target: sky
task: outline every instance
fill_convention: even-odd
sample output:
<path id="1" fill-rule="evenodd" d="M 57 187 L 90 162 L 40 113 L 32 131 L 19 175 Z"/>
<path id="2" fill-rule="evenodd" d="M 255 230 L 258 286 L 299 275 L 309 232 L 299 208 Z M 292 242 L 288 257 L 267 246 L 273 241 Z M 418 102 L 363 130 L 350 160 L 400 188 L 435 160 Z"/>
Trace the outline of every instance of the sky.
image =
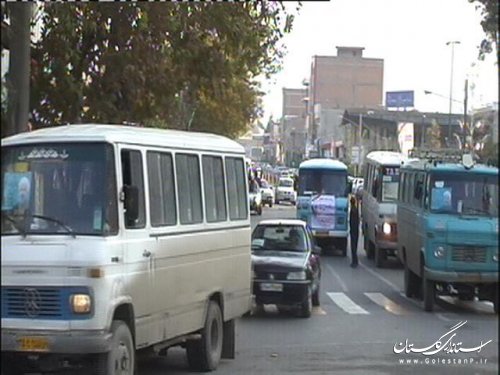
<path id="1" fill-rule="evenodd" d="M 363 57 L 384 59 L 383 100 L 387 91 L 413 90 L 415 94 L 415 108 L 421 111 L 449 113 L 449 105 L 452 59 L 452 47 L 445 44 L 449 41 L 461 41 L 454 48 L 453 68 L 452 113 L 463 113 L 464 88 L 465 80 L 469 79 L 469 111 L 489 103 L 498 102 L 498 67 L 494 53 L 489 54 L 484 61 L 478 61 L 478 46 L 485 35 L 480 25 L 481 13 L 467 0 L 332 0 L 328 2 L 305 2 L 295 19 L 292 32 L 284 37 L 283 41 L 288 51 L 283 63 L 282 71 L 269 80 L 262 81 L 265 123 L 271 114 L 275 120 L 282 115 L 282 88 L 301 88 L 303 79 L 309 79 L 312 56 L 317 55 L 336 56 L 336 46 L 349 46 L 364 47 Z M 424 89 L 439 95 L 425 95 Z M 296 5 L 288 3 L 291 8 Z"/>

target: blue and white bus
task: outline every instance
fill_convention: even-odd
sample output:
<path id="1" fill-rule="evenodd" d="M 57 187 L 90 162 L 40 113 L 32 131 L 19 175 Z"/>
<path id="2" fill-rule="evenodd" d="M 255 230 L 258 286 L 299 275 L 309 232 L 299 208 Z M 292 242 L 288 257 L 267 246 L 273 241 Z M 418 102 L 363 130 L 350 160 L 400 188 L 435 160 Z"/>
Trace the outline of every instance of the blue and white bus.
<path id="1" fill-rule="evenodd" d="M 319 246 L 325 249 L 333 247 L 340 250 L 346 257 L 348 232 L 348 184 L 347 180 L 348 174 L 346 165 L 340 161 L 329 159 L 312 159 L 302 162 L 299 167 L 298 182 L 297 217 L 307 223 L 313 234 Z"/>

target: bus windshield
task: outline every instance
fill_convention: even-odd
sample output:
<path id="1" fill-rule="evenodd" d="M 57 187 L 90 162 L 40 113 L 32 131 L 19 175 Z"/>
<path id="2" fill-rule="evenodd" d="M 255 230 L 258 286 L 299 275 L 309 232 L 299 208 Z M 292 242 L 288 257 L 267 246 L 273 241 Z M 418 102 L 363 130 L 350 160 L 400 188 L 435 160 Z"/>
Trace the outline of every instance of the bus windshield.
<path id="1" fill-rule="evenodd" d="M 2 198 L 1 205 L 2 213 L 1 230 L 2 234 L 65 234 L 105 235 L 116 234 L 118 230 L 118 219 L 113 150 L 110 144 L 98 143 L 55 143 L 8 147 L 2 147 Z"/>
<path id="2" fill-rule="evenodd" d="M 347 172 L 345 171 L 316 170 L 299 170 L 299 195 L 308 195 L 322 194 L 333 195 L 339 197 L 347 197 Z"/>
<path id="3" fill-rule="evenodd" d="M 431 176 L 430 185 L 430 204 L 431 212 L 440 212 L 457 214 L 498 217 L 498 176 L 494 175 L 489 175 L 469 173 L 436 173 Z"/>

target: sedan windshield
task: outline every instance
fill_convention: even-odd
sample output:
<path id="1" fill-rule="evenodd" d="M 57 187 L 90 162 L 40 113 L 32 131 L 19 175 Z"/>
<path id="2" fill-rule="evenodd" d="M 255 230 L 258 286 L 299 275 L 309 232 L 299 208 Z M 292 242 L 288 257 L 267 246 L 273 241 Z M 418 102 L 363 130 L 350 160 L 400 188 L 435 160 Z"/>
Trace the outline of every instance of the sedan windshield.
<path id="1" fill-rule="evenodd" d="M 46 234 L 69 234 L 106 235 L 115 234 L 118 229 L 116 189 L 112 146 L 101 143 L 62 144 L 41 144 L 24 146 L 6 147 L 2 148 L 2 234 L 25 234 L 29 233 Z"/>
<path id="2" fill-rule="evenodd" d="M 273 225 L 274 226 L 264 225 L 258 225 L 252 235 L 252 250 L 259 250 L 257 251 L 265 250 L 282 251 L 305 252 L 307 251 L 306 233 L 303 228 L 299 226 Z"/>

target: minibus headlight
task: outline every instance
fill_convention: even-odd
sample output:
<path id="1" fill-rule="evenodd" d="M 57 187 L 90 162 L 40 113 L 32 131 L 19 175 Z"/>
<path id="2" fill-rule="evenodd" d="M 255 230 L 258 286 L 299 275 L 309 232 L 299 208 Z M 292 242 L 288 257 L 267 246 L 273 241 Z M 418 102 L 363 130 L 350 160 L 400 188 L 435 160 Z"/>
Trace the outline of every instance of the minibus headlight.
<path id="1" fill-rule="evenodd" d="M 389 223 L 385 222 L 384 221 L 382 228 L 384 234 L 389 235 L 391 232 L 391 225 Z"/>
<path id="2" fill-rule="evenodd" d="M 493 254 L 493 261 L 498 262 L 498 250 L 497 252 Z"/>
<path id="3" fill-rule="evenodd" d="M 90 295 L 86 294 L 75 294 L 70 296 L 70 303 L 72 311 L 77 314 L 86 314 L 91 312 L 91 299 Z"/>
<path id="4" fill-rule="evenodd" d="M 306 279 L 306 275 L 305 271 L 300 271 L 298 272 L 292 272 L 288 273 L 287 278 L 287 280 L 304 280 Z"/>
<path id="5" fill-rule="evenodd" d="M 434 256 L 439 259 L 444 258 L 445 254 L 445 250 L 442 246 L 438 246 L 435 250 L 434 252 Z"/>

